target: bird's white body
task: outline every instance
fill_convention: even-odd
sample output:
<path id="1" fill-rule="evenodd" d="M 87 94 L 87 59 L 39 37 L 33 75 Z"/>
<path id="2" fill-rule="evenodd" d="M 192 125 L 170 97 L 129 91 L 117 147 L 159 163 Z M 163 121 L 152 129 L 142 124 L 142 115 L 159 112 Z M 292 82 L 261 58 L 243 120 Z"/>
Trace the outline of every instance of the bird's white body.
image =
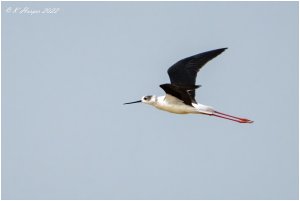
<path id="1" fill-rule="evenodd" d="M 145 101 L 141 100 L 145 103 L 153 106 L 157 108 L 158 109 L 178 114 L 186 114 L 190 113 L 197 114 L 213 114 L 214 111 L 212 107 L 203 105 L 201 104 L 196 104 L 192 103 L 193 106 L 187 105 L 181 100 L 173 96 L 166 94 L 168 95 L 163 96 L 155 97 L 157 96 L 152 96 L 150 100 Z"/>

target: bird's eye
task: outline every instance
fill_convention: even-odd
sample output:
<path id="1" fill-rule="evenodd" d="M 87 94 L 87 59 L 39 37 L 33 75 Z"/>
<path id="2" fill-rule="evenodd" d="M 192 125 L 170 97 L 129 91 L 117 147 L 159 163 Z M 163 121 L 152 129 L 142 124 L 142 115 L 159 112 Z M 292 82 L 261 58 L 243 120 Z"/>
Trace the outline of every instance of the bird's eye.
<path id="1" fill-rule="evenodd" d="M 144 97 L 144 100 L 147 100 L 147 97 Z"/>

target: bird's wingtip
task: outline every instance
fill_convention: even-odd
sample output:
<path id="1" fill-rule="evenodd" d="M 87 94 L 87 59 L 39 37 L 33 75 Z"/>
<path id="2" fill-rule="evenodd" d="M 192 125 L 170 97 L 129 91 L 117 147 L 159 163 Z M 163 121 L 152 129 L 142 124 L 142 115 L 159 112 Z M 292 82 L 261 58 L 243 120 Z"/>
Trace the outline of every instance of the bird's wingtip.
<path id="1" fill-rule="evenodd" d="M 214 51 L 217 51 L 221 53 L 228 49 L 228 47 L 224 47 L 224 48 L 215 49 Z"/>

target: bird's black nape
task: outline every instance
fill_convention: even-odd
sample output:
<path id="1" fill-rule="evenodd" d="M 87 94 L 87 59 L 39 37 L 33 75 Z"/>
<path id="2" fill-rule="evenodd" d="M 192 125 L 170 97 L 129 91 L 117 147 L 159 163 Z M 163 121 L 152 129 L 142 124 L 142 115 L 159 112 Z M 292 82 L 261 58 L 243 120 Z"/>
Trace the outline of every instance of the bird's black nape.
<path id="1" fill-rule="evenodd" d="M 128 104 L 139 103 L 143 101 L 140 100 L 138 101 L 129 102 L 122 104 L 124 105 Z"/>

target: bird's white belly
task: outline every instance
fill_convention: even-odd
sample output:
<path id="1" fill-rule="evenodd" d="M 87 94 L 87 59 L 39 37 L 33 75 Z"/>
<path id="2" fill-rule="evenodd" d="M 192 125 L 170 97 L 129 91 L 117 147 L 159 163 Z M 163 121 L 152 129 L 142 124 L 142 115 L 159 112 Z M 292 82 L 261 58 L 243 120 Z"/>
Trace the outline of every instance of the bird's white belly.
<path id="1" fill-rule="evenodd" d="M 212 114 L 214 110 L 213 109 L 212 107 L 200 104 L 198 104 L 192 103 L 193 106 L 188 105 L 184 104 L 184 102 L 180 100 L 175 97 L 168 95 L 165 96 L 161 96 L 157 98 L 157 102 L 156 102 L 153 104 L 152 105 L 156 107 L 158 109 L 166 111 L 173 113 L 180 114 L 186 114 L 190 113 L 199 114 Z"/>
<path id="2" fill-rule="evenodd" d="M 194 107 L 183 104 L 175 104 L 177 105 L 171 104 L 167 104 L 168 103 L 164 104 L 159 104 L 155 105 L 155 107 L 161 110 L 167 111 L 173 113 L 180 114 L 197 113 L 198 113 L 198 110 L 195 108 Z"/>

